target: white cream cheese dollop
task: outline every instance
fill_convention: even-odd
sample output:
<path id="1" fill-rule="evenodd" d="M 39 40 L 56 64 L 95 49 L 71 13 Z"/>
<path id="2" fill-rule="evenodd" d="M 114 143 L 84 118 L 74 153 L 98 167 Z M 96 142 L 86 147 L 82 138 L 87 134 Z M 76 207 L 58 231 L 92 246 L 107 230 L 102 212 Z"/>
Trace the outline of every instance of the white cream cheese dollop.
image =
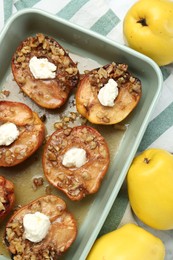
<path id="1" fill-rule="evenodd" d="M 24 232 L 25 238 L 31 241 L 36 243 L 39 242 L 44 239 L 47 234 L 51 224 L 48 216 L 40 212 L 36 212 L 32 214 L 30 213 L 25 215 L 23 219 Z"/>
<path id="2" fill-rule="evenodd" d="M 51 78 L 52 79 L 56 77 L 56 71 L 57 67 L 53 63 L 49 62 L 47 58 L 38 58 L 35 56 L 34 56 L 30 59 L 29 64 L 29 66 L 30 70 L 33 75 L 35 79 L 47 79 Z"/>
<path id="3" fill-rule="evenodd" d="M 98 98 L 100 102 L 103 106 L 106 106 L 113 107 L 115 103 L 115 100 L 118 95 L 118 87 L 117 87 L 118 85 L 116 81 L 111 78 L 112 79 L 109 79 L 108 83 L 103 86 L 100 90 L 98 94 Z"/>
<path id="4" fill-rule="evenodd" d="M 4 145 L 7 146 L 11 144 L 17 139 L 19 135 L 19 131 L 17 127 L 14 123 L 8 122 L 6 123 L 5 123 L 1 125 L 0 126 L 0 145 Z"/>
<path id="5" fill-rule="evenodd" d="M 65 153 L 63 158 L 62 163 L 65 167 L 76 167 L 78 168 L 84 165 L 85 164 L 87 160 L 86 155 L 86 151 L 84 149 L 75 147 L 70 148 L 66 153 Z"/>

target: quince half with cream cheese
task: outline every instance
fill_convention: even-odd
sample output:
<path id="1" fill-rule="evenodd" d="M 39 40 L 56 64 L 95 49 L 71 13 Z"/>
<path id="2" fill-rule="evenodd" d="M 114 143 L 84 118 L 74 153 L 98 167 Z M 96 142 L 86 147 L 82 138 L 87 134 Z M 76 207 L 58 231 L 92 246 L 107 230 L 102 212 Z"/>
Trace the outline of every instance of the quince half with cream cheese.
<path id="1" fill-rule="evenodd" d="M 64 192 L 70 199 L 74 201 L 78 201 L 82 199 L 87 195 L 96 193 L 99 189 L 101 185 L 103 179 L 107 172 L 110 162 L 110 158 L 109 149 L 107 144 L 104 138 L 97 130 L 92 127 L 88 126 L 76 126 L 76 127 L 64 129 L 59 129 L 54 132 L 47 141 L 44 149 L 42 163 L 43 161 L 43 168 L 45 176 L 51 185 Z"/>
<path id="2" fill-rule="evenodd" d="M 65 49 L 53 38 L 39 33 L 33 37 L 29 37 L 22 41 L 21 43 L 17 48 L 13 56 L 11 66 L 14 79 L 22 91 L 31 99 L 38 105 L 44 108 L 51 109 L 55 109 L 61 107 L 67 100 L 73 88 L 77 86 L 79 77 L 79 72 L 77 66 L 69 56 Z"/>
<path id="3" fill-rule="evenodd" d="M 140 80 L 132 75 L 128 70 L 128 65 L 124 64 L 118 64 L 112 63 L 96 69 L 91 70 L 90 72 L 85 74 L 83 78 L 80 80 L 76 94 L 76 105 L 78 112 L 92 123 L 96 124 L 109 125 L 115 124 L 121 121 L 127 117 L 130 113 L 137 105 L 140 99 L 142 91 L 142 86 Z"/>
<path id="4" fill-rule="evenodd" d="M 34 200 L 23 206 L 17 210 L 15 212 L 8 221 L 5 229 L 4 240 L 12 259 L 57 259 L 69 248 L 76 238 L 77 234 L 77 224 L 75 219 L 72 215 L 68 210 L 65 201 L 58 197 L 54 195 L 45 195 Z"/>
<path id="5" fill-rule="evenodd" d="M 36 112 L 32 111 L 28 106 L 23 103 L 19 102 L 8 101 L 2 100 L 0 103 L 0 167 L 9 167 L 14 166 L 21 163 L 31 156 L 32 154 L 36 152 L 38 148 L 42 145 L 45 135 L 45 127 L 43 123 Z"/>

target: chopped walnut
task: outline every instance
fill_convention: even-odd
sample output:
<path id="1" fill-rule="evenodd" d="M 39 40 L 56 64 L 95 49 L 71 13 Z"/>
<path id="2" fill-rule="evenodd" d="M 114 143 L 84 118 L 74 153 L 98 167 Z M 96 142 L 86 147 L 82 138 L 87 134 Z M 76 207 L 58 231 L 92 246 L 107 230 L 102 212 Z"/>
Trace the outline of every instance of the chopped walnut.
<path id="1" fill-rule="evenodd" d="M 32 186 L 35 191 L 38 187 L 43 186 L 44 182 L 44 181 L 43 177 L 34 177 L 32 181 Z"/>

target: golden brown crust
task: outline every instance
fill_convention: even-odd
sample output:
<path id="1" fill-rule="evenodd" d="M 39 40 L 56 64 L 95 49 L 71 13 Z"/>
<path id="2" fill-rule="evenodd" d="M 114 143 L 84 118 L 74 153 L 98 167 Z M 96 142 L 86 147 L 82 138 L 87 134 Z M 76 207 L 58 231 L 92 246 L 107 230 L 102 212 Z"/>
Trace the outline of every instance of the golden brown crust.
<path id="1" fill-rule="evenodd" d="M 10 167 L 18 164 L 22 162 L 32 155 L 41 145 L 44 139 L 45 129 L 44 125 L 36 113 L 31 110 L 28 106 L 24 104 L 19 102 L 5 101 L 0 101 L 0 124 L 5 124 L 3 123 L 9 122 L 14 123 L 17 127 L 19 131 L 19 136 L 12 144 L 7 146 L 1 145 L 0 148 L 0 166 L 6 167 Z"/>
<path id="2" fill-rule="evenodd" d="M 77 225 L 75 220 L 71 213 L 67 211 L 65 202 L 61 199 L 53 195 L 48 195 L 39 198 L 22 207 L 22 208 L 15 212 L 15 213 L 10 219 L 7 224 L 5 232 L 5 241 L 8 248 L 14 259 L 22 260 L 25 259 L 35 259 L 39 260 L 46 259 L 55 259 L 69 248 L 74 241 L 76 237 L 77 233 Z M 51 223 L 51 225 L 47 235 L 43 240 L 37 243 L 32 242 L 24 238 L 23 218 L 25 214 L 32 213 L 36 212 L 40 212 L 48 216 Z"/>
<path id="3" fill-rule="evenodd" d="M 49 182 L 59 189 L 63 191 L 71 200 L 80 200 L 88 194 L 96 193 L 100 186 L 101 182 L 107 171 L 109 165 L 110 159 L 109 151 L 106 142 L 102 136 L 94 128 L 87 126 L 77 126 L 79 127 L 70 128 L 63 130 L 59 130 L 55 131 L 47 142 L 44 149 L 43 158 L 43 167 L 45 175 Z M 62 161 L 64 154 L 72 147 L 82 148 L 86 151 L 87 157 L 87 162 L 82 166 L 78 168 L 76 167 L 66 168 L 68 167 L 63 166 Z"/>
<path id="4" fill-rule="evenodd" d="M 46 36 L 42 34 L 38 34 L 34 37 L 29 37 L 23 41 L 17 49 L 12 59 L 12 70 L 15 80 L 19 86 L 22 90 L 26 94 L 34 101 L 40 106 L 46 108 L 53 109 L 61 107 L 66 101 L 69 95 L 71 90 L 76 87 L 79 79 L 79 72 L 76 64 L 72 60 L 64 49 L 53 38 Z M 34 55 L 38 58 L 46 58 L 57 66 L 56 75 L 55 79 L 35 79 L 31 72 L 29 68 L 29 61 Z"/>
<path id="5" fill-rule="evenodd" d="M 0 176 L 0 220 L 1 222 L 12 209 L 14 204 L 15 198 L 14 189 L 14 185 L 13 183 L 2 176 Z"/>
<path id="6" fill-rule="evenodd" d="M 124 64 L 117 64 L 113 63 L 102 67 L 98 69 L 94 69 L 84 76 L 79 83 L 76 95 L 76 106 L 79 113 L 86 118 L 91 122 L 95 124 L 99 124 L 108 125 L 117 123 L 121 121 L 127 117 L 131 111 L 135 108 L 138 103 L 140 99 L 142 90 L 141 83 L 138 79 L 132 76 L 128 70 L 128 66 Z M 100 89 L 102 87 L 107 83 L 110 78 L 114 79 L 118 85 L 119 93 L 116 99 L 113 107 L 103 106 L 99 101 L 97 96 Z"/>

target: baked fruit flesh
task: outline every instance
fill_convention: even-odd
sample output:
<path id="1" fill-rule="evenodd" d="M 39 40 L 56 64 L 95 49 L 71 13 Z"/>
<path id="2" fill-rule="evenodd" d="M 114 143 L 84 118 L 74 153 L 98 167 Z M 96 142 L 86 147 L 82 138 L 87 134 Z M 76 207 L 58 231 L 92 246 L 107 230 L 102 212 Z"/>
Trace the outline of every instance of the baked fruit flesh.
<path id="1" fill-rule="evenodd" d="M 5 177 L 1 176 L 0 177 L 0 223 L 3 220 L 12 209 L 14 205 L 15 198 L 14 189 L 14 185 L 12 181 L 6 179 Z"/>
<path id="2" fill-rule="evenodd" d="M 53 133 L 48 140 L 45 146 L 43 154 L 43 167 L 44 173 L 48 181 L 57 188 L 61 190 L 72 200 L 79 200 L 83 199 L 86 195 L 96 193 L 101 185 L 101 182 L 105 175 L 108 169 L 110 161 L 110 156 L 108 147 L 106 142 L 102 135 L 98 131 L 91 127 L 87 126 L 77 126 L 77 127 L 58 130 Z M 83 164 L 79 167 L 75 165 L 68 166 L 63 164 L 64 157 L 67 152 L 74 148 L 79 149 L 86 153 L 86 159 Z M 79 159 L 81 155 L 78 155 L 78 159 Z M 70 154 L 69 157 L 70 160 Z"/>
<path id="3" fill-rule="evenodd" d="M 46 195 L 35 200 L 17 210 L 12 216 L 7 223 L 5 231 L 5 235 L 4 239 L 10 253 L 11 253 L 12 259 L 16 260 L 31 259 L 40 260 L 47 259 L 51 259 L 55 260 L 67 250 L 75 240 L 77 233 L 77 225 L 75 220 L 71 213 L 67 212 L 66 203 L 62 199 L 54 195 Z M 34 214 L 38 212 L 49 218 L 50 226 L 46 235 L 41 241 L 37 242 L 33 242 L 25 237 L 24 218 L 26 214 Z"/>
<path id="4" fill-rule="evenodd" d="M 0 126 L 1 126 L 7 123 L 13 123 L 17 128 L 19 132 L 19 135 L 16 140 L 9 145 L 0 145 L 0 167 L 8 167 L 16 165 L 22 162 L 32 155 L 42 144 L 45 136 L 45 127 L 43 123 L 36 112 L 33 112 L 28 106 L 24 104 L 19 102 L 7 101 L 0 101 Z"/>
<path id="5" fill-rule="evenodd" d="M 52 109 L 58 108 L 62 106 L 67 100 L 72 89 L 77 86 L 79 78 L 79 74 L 76 63 L 70 58 L 68 54 L 62 46 L 54 39 L 48 36 L 39 33 L 35 36 L 29 37 L 21 42 L 14 54 L 12 60 L 12 70 L 14 78 L 18 85 L 24 93 L 28 96 L 36 103 L 40 106 L 45 108 Z M 30 61 L 34 57 L 40 59 L 45 59 L 49 62 L 56 66 L 55 73 L 55 77 L 53 78 L 35 78 L 29 67 Z"/>
<path id="6" fill-rule="evenodd" d="M 77 90 L 76 97 L 76 105 L 78 112 L 92 123 L 96 124 L 109 125 L 118 123 L 125 119 L 137 105 L 141 97 L 142 89 L 141 83 L 139 79 L 134 77 L 128 70 L 128 66 L 125 64 L 120 64 L 112 63 L 93 70 L 85 74 L 79 83 Z M 118 89 L 118 94 L 112 107 L 107 106 L 103 106 L 100 102 L 98 98 L 98 94 L 101 88 L 107 83 L 109 79 L 113 79 L 117 83 Z"/>

